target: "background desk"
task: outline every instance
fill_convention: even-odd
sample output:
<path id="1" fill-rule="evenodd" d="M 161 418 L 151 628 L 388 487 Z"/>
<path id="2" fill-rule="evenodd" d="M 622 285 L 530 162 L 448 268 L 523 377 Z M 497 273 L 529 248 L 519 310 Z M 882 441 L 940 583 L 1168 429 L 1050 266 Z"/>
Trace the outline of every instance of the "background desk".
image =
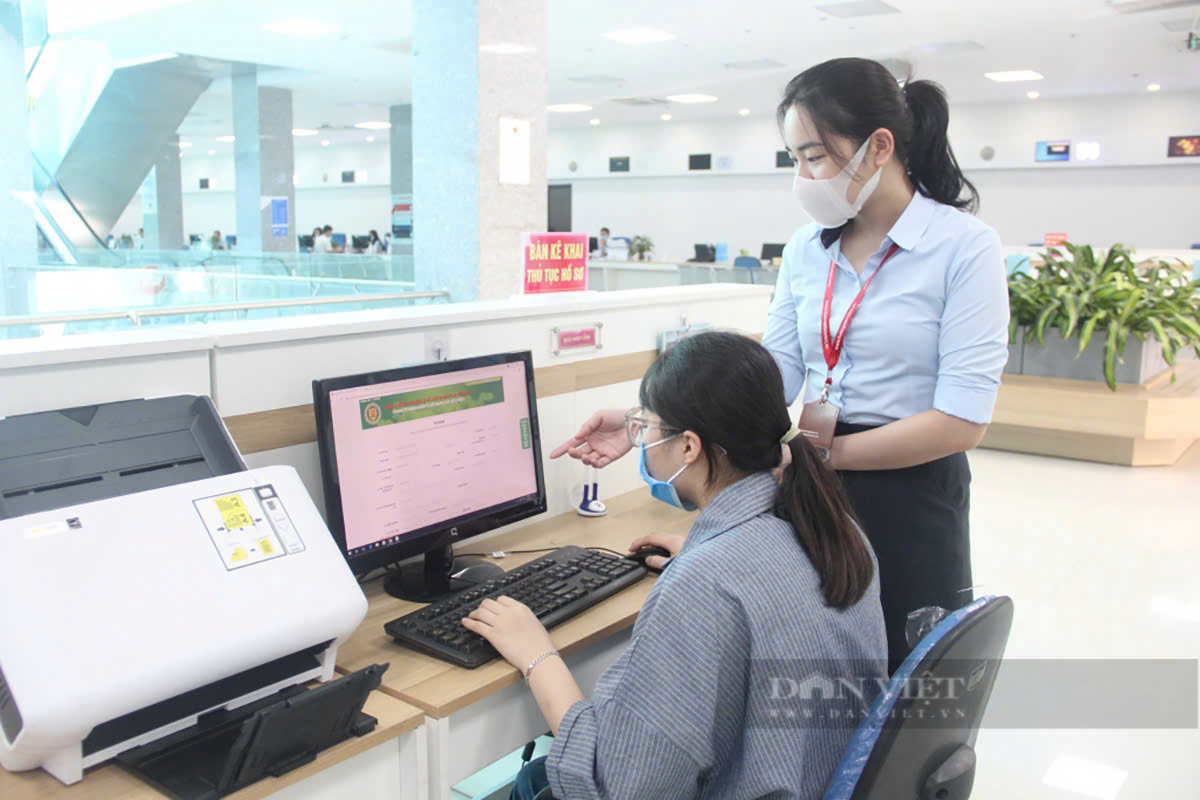
<path id="1" fill-rule="evenodd" d="M 448 800 L 451 786 L 547 731 L 547 726 L 518 671 L 500 658 L 471 671 L 398 646 L 382 630 L 384 622 L 422 607 L 387 596 L 378 581 L 368 586 L 369 609 L 366 621 L 339 652 L 339 670 L 352 671 L 377 661 L 392 663 L 381 689 L 426 712 L 430 799 Z M 569 545 L 606 547 L 623 553 L 636 537 L 652 531 L 687 534 L 694 517 L 653 500 L 643 489 L 608 500 L 609 514 L 600 518 L 584 518 L 570 512 L 484 540 L 459 546 L 465 552 L 550 548 Z M 552 638 L 585 694 L 589 696 L 599 675 L 620 655 L 629 640 L 629 632 L 654 581 L 649 577 L 550 631 Z M 541 554 L 508 557 L 498 562 L 509 571 Z"/>
<path id="2" fill-rule="evenodd" d="M 370 695 L 363 709 L 380 721 L 373 732 L 360 738 L 352 738 L 321 753 L 315 761 L 279 778 L 267 778 L 230 796 L 236 800 L 252 800 L 272 795 L 280 800 L 335 800 L 349 798 L 382 797 L 419 800 L 427 796 L 426 741 L 422 711 L 377 690 Z M 82 781 L 68 787 L 42 770 L 11 774 L 0 768 L 0 798 L 7 800 L 44 800 L 51 798 L 90 800 L 161 800 L 164 796 L 118 766 L 104 765 L 86 773 Z"/>
<path id="3" fill-rule="evenodd" d="M 717 283 L 732 283 L 766 285 L 774 286 L 778 273 L 778 268 L 771 266 L 756 268 L 734 267 L 729 263 L 669 262 L 609 260 L 589 260 L 589 290 L 606 291 Z"/>

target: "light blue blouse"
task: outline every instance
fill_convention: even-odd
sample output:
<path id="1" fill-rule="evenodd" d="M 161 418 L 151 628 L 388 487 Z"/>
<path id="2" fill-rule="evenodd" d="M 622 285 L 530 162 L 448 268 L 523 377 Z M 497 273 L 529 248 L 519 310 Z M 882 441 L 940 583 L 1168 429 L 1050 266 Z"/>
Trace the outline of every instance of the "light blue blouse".
<path id="1" fill-rule="evenodd" d="M 837 263 L 830 324 L 834 334 L 864 282 L 872 275 L 893 243 L 900 247 L 871 284 L 847 333 L 842 356 L 835 370 L 831 401 L 841 408 L 840 420 L 852 423 L 882 425 L 932 409 L 975 423 L 989 423 L 1007 356 L 1009 309 L 1004 256 L 997 232 L 975 217 L 917 193 L 859 276 L 840 250 L 840 241 L 824 246 L 819 225 L 802 227 L 786 246 L 763 342 L 781 367 L 788 404 L 793 403 L 809 378 L 804 402 L 818 399 L 827 374 L 820 333 L 822 303 L 831 259 Z"/>

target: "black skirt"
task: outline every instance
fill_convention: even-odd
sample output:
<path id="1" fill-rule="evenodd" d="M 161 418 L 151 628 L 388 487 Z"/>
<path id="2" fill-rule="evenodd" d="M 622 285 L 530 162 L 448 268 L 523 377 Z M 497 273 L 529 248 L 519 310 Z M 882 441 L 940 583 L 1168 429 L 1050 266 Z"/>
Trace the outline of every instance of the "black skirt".
<path id="1" fill-rule="evenodd" d="M 881 597 L 888 642 L 889 672 L 894 672 L 909 652 L 905 634 L 908 612 L 926 606 L 939 606 L 952 610 L 972 602 L 969 527 L 970 472 L 966 454 L 961 452 L 920 466 L 891 470 L 839 472 L 856 513 L 875 552 L 879 565 Z M 848 435 L 877 427 L 838 423 L 835 435 Z"/>

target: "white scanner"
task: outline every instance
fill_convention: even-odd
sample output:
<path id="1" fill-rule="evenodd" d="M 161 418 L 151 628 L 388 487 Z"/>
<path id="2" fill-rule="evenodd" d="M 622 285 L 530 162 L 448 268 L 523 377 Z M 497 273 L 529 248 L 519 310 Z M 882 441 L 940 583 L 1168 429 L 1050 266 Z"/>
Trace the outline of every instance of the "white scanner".
<path id="1" fill-rule="evenodd" d="M 333 678 L 337 647 L 358 627 L 366 613 L 366 599 L 294 469 L 275 465 L 0 521 L 0 765 L 11 772 L 42 767 L 67 785 L 80 780 L 84 769 L 193 725 L 201 714 L 240 707 L 297 684 Z"/>

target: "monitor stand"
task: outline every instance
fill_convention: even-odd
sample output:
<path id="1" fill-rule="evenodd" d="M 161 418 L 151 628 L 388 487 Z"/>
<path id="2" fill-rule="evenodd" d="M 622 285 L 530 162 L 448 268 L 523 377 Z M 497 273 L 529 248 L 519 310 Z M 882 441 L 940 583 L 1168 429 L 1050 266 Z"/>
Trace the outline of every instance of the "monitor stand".
<path id="1" fill-rule="evenodd" d="M 449 594 L 501 576 L 506 572 L 500 567 L 478 557 L 454 557 L 452 546 L 446 545 L 426 552 L 422 560 L 414 563 L 402 565 L 396 573 L 385 580 L 383 589 L 391 596 L 411 602 L 430 603 L 443 599 Z"/>

